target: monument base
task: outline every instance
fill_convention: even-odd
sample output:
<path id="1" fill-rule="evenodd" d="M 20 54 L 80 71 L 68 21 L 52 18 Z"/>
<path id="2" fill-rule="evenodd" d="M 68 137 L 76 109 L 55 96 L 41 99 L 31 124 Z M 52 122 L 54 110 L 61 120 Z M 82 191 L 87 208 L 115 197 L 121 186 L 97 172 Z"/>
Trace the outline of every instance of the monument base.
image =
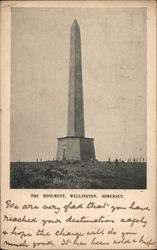
<path id="1" fill-rule="evenodd" d="M 88 160 L 95 159 L 94 138 L 78 137 L 64 137 L 62 138 L 58 138 L 57 156 L 56 159 L 60 161 L 65 160 Z"/>

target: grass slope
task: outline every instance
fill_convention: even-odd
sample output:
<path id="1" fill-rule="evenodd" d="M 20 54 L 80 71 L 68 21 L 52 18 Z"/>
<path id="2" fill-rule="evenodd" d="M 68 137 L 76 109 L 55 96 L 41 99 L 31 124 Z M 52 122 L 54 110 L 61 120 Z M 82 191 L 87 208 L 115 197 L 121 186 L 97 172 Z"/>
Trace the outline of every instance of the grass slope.
<path id="1" fill-rule="evenodd" d="M 81 162 L 66 162 L 48 161 L 43 162 L 12 162 L 10 166 L 10 188 L 27 189 L 64 189 L 68 188 L 75 189 L 146 189 L 146 163 L 142 162 L 127 162 L 129 163 L 121 162 L 117 163 L 113 162 Z"/>

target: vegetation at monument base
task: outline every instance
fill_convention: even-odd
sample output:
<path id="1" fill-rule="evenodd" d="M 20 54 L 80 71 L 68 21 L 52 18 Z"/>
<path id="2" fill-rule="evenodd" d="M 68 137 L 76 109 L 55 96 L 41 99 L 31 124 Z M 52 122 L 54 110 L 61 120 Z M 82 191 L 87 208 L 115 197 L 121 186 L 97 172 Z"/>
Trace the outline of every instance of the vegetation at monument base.
<path id="1" fill-rule="evenodd" d="M 67 162 L 47 161 L 44 162 L 12 162 L 10 168 L 10 188 L 36 188 L 40 189 L 46 188 L 63 189 L 67 188 L 76 189 L 146 189 L 146 162 L 101 162 L 97 161 L 79 162 Z"/>

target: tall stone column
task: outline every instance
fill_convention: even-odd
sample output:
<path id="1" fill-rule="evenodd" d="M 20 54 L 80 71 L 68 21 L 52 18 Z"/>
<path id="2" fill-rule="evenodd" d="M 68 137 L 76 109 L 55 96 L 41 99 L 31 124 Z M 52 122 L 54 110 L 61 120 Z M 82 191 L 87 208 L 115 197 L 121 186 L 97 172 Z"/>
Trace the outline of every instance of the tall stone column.
<path id="1" fill-rule="evenodd" d="M 69 73 L 69 85 L 68 108 L 68 120 L 67 137 L 62 137 L 58 138 L 58 142 L 57 153 L 56 159 L 60 161 L 65 160 L 86 160 L 95 159 L 94 138 L 89 138 L 85 137 L 84 124 L 84 117 L 83 94 L 83 90 L 82 71 L 81 48 L 81 44 L 80 29 L 76 19 L 75 19 L 72 25 L 70 33 L 70 50 Z"/>
<path id="2" fill-rule="evenodd" d="M 70 52 L 69 73 L 69 86 L 68 107 L 68 120 L 67 137 L 71 136 L 84 137 L 84 117 L 83 100 L 83 96 L 82 75 L 82 70 L 81 49 L 81 45 L 80 28 L 76 20 L 77 19 L 75 19 L 72 25 L 70 35 Z"/>

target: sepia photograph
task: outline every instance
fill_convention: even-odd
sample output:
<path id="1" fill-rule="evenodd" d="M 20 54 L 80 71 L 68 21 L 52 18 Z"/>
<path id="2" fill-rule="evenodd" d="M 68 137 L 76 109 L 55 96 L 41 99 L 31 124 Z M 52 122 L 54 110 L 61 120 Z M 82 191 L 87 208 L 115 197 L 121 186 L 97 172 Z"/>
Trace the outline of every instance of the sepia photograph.
<path id="1" fill-rule="evenodd" d="M 31 7 L 25 8 L 16 6 L 11 8 L 11 93 L 10 116 L 10 189 L 147 189 L 147 184 L 147 15 L 146 8 L 68 8 L 35 8 Z"/>
<path id="2" fill-rule="evenodd" d="M 1 165 L 0 169 L 1 183 L 0 249 L 47 249 L 77 250 L 90 249 L 157 249 L 156 226 L 157 217 L 156 204 L 157 178 L 156 163 L 156 5 L 156 0 L 121 1 L 24 1 L 0 1 L 1 15 L 1 49 L 1 84 Z"/>

